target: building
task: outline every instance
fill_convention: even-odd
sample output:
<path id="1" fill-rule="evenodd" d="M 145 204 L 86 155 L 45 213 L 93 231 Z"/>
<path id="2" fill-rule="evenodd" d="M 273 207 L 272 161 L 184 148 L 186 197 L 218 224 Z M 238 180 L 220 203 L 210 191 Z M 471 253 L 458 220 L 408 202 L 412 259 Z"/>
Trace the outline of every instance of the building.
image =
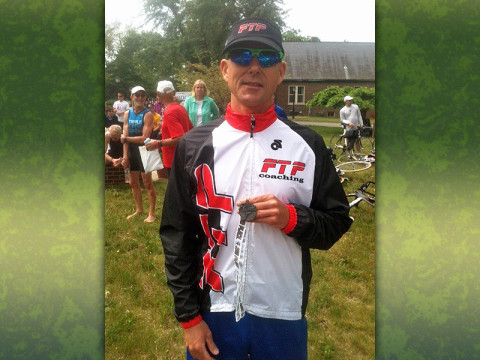
<path id="1" fill-rule="evenodd" d="M 284 42 L 285 56 L 284 60 L 287 64 L 285 78 L 277 89 L 275 102 L 291 116 L 295 107 L 295 114 L 302 116 L 324 116 L 339 117 L 339 109 L 315 107 L 310 109 L 305 105 L 308 100 L 312 99 L 314 94 L 330 86 L 375 87 L 375 43 L 363 42 Z M 367 117 L 371 117 L 371 112 L 367 112 Z"/>

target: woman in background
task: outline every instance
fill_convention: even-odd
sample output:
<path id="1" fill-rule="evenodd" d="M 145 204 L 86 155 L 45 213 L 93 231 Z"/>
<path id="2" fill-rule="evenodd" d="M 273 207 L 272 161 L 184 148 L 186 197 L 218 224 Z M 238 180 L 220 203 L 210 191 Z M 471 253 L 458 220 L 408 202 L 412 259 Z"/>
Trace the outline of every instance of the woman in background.
<path id="1" fill-rule="evenodd" d="M 198 78 L 195 82 L 192 88 L 191 97 L 188 97 L 185 101 L 184 106 L 187 111 L 189 118 L 195 128 L 219 117 L 219 110 L 217 106 L 213 100 L 207 95 L 209 94 L 208 89 L 204 81 Z"/>

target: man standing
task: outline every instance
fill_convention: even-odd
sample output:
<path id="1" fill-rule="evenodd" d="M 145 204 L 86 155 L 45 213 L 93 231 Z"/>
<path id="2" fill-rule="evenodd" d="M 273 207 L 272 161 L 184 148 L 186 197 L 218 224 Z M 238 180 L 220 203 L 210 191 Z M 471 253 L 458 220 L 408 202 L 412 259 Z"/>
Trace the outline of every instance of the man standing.
<path id="1" fill-rule="evenodd" d="M 124 100 L 124 93 L 120 92 L 118 92 L 117 96 L 118 100 L 114 102 L 113 107 L 114 111 L 118 118 L 120 124 L 123 128 L 124 122 L 124 115 L 126 111 L 127 113 L 130 107 L 127 101 Z"/>
<path id="2" fill-rule="evenodd" d="M 353 97 L 347 95 L 344 98 L 345 105 L 340 111 L 340 119 L 343 126 L 345 130 L 345 137 L 347 140 L 347 151 L 350 155 L 355 142 L 359 135 L 359 128 L 363 128 L 363 121 L 359 107 L 355 104 L 352 103 Z M 357 151 L 360 152 L 360 147 L 357 142 L 356 147 Z"/>
<path id="3" fill-rule="evenodd" d="M 177 103 L 174 98 L 176 92 L 173 85 L 170 81 L 165 80 L 158 82 L 157 91 L 157 98 L 159 102 L 163 103 L 165 109 L 162 122 L 161 131 L 162 140 L 151 141 L 145 145 L 148 151 L 149 150 L 161 149 L 163 156 L 163 163 L 167 173 L 167 177 L 169 176 L 175 151 L 176 146 L 182 136 L 187 132 L 193 128 L 193 126 L 184 107 Z"/>
<path id="4" fill-rule="evenodd" d="M 346 197 L 322 138 L 312 130 L 285 119 L 279 119 L 274 111 L 273 94 L 285 75 L 286 65 L 282 60 L 284 52 L 280 30 L 264 19 L 250 18 L 235 23 L 226 42 L 220 68 L 231 93 L 231 101 L 227 107 L 225 118 L 212 121 L 187 133 L 178 143 L 166 193 L 159 233 L 163 244 L 168 285 L 174 296 L 174 314 L 183 327 L 188 359 L 208 360 L 217 359 L 263 359 L 307 360 L 307 327 L 305 315 L 312 272 L 310 261 L 310 248 L 327 250 L 348 230 L 352 222 Z"/>

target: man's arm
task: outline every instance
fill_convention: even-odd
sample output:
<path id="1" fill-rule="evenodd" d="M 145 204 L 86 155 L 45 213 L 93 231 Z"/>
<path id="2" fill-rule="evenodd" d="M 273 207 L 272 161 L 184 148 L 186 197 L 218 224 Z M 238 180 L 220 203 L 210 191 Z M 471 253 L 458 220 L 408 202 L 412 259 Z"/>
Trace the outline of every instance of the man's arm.
<path id="1" fill-rule="evenodd" d="M 353 221 L 349 216 L 350 209 L 346 195 L 340 182 L 335 168 L 322 140 L 320 144 L 318 140 L 314 149 L 316 156 L 316 166 L 314 184 L 314 192 L 312 198 L 311 204 L 307 206 L 299 204 L 290 204 L 291 216 L 287 235 L 296 239 L 300 246 L 307 248 L 314 248 L 326 250 L 333 246 L 350 227 Z"/>
<path id="2" fill-rule="evenodd" d="M 361 112 L 358 106 L 357 107 L 358 120 L 359 122 L 359 127 L 363 127 L 364 126 L 363 119 L 361 113 Z"/>
<path id="3" fill-rule="evenodd" d="M 167 188 L 164 203 L 161 224 L 159 232 L 165 256 L 165 266 L 167 278 L 167 284 L 173 295 L 175 308 L 174 315 L 181 323 L 184 330 L 185 343 L 192 356 L 197 359 L 214 360 L 208 353 L 207 348 L 214 355 L 218 355 L 218 349 L 213 341 L 212 335 L 207 325 L 201 318 L 200 313 L 201 309 L 202 293 L 199 283 L 202 265 L 202 245 L 206 240 L 199 219 L 198 211 L 192 201 L 192 195 L 196 186 L 185 171 L 186 142 L 181 140 L 177 147 Z"/>
<path id="4" fill-rule="evenodd" d="M 314 192 L 311 204 L 307 206 L 299 204 L 284 204 L 274 195 L 269 194 L 252 197 L 248 199 L 258 209 L 254 222 L 267 224 L 281 230 L 290 237 L 295 238 L 299 245 L 305 248 L 314 248 L 326 250 L 333 246 L 350 227 L 352 220 L 349 216 L 349 204 L 330 157 L 326 152 L 325 146 L 322 139 L 321 143 L 317 141 L 316 156 L 317 154 L 314 187 Z M 246 199 L 243 199 L 236 204 L 240 206 Z"/>
<path id="5" fill-rule="evenodd" d="M 107 133 L 105 133 L 105 162 L 113 162 L 113 158 L 108 155 L 107 151 L 109 140 L 109 134 Z"/>
<path id="6" fill-rule="evenodd" d="M 153 115 L 149 112 L 144 115 L 144 123 L 142 133 L 142 135 L 129 137 L 128 134 L 123 134 L 121 138 L 123 143 L 132 143 L 136 144 L 143 145 L 145 141 L 149 137 L 152 132 L 153 128 Z"/>
<path id="7" fill-rule="evenodd" d="M 205 237 L 199 219 L 198 211 L 192 201 L 192 195 L 195 188 L 195 184 L 186 173 L 184 168 L 185 160 L 185 141 L 180 141 L 176 149 L 167 187 L 163 207 L 162 218 L 159 232 L 165 255 L 165 263 L 167 278 L 167 283 L 174 297 L 175 309 L 174 314 L 179 322 L 188 322 L 200 314 L 200 300 L 201 290 L 199 286 L 200 274 L 200 268 L 202 264 L 201 249 Z"/>
<path id="8" fill-rule="evenodd" d="M 129 167 L 128 152 L 128 143 L 124 141 L 123 146 L 123 153 L 122 166 L 125 168 Z M 128 120 L 128 113 L 125 113 L 124 116 L 123 135 L 122 133 L 121 137 L 126 136 L 124 137 L 128 137 L 129 133 Z"/>

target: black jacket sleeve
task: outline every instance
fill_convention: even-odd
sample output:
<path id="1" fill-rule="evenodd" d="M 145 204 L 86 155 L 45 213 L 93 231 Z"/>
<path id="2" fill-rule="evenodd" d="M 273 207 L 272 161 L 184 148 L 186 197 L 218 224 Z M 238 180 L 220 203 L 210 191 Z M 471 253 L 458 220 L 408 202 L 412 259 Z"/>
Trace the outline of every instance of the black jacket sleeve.
<path id="1" fill-rule="evenodd" d="M 194 185 L 185 170 L 185 142 L 183 137 L 177 146 L 164 200 L 161 223 L 159 232 L 165 255 L 165 266 L 168 286 L 173 295 L 175 305 L 174 314 L 178 321 L 183 322 L 191 320 L 199 313 L 202 302 L 202 292 L 199 286 L 199 281 L 201 274 L 201 252 L 202 246 L 205 242 L 205 236 L 202 231 L 199 219 L 192 200 Z"/>
<path id="2" fill-rule="evenodd" d="M 326 250 L 332 247 L 350 227 L 353 221 L 349 216 L 349 206 L 348 201 L 332 161 L 327 152 L 323 139 L 316 135 L 309 142 L 316 156 L 314 187 L 312 199 L 310 206 L 306 206 L 298 204 L 291 204 L 295 207 L 297 214 L 297 223 L 294 228 L 288 235 L 296 239 L 300 246 L 304 248 L 313 248 Z"/>

